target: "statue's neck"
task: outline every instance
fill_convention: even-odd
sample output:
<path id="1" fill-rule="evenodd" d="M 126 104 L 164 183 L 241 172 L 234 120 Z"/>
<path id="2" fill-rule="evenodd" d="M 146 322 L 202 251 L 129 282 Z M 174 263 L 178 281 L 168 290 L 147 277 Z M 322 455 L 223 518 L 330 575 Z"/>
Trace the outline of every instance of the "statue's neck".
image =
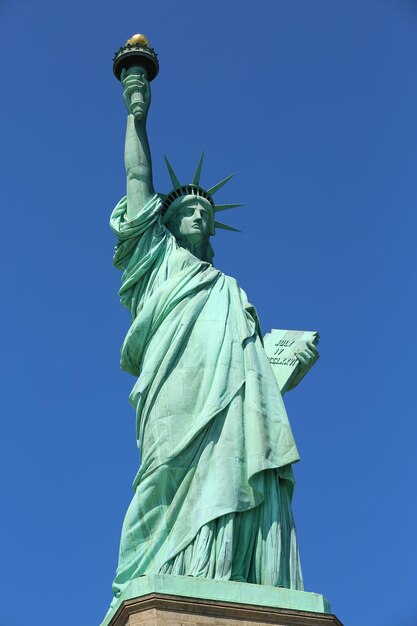
<path id="1" fill-rule="evenodd" d="M 205 241 L 197 243 L 193 243 L 188 240 L 184 238 L 177 240 L 180 246 L 186 249 L 197 258 L 203 261 L 211 263 L 213 255 L 213 251 L 209 241 Z"/>

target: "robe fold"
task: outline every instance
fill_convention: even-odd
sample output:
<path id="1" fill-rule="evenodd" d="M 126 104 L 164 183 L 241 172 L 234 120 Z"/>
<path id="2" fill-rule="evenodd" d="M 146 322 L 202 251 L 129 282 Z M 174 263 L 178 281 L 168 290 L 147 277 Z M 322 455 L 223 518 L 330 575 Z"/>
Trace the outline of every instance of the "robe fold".
<path id="1" fill-rule="evenodd" d="M 136 411 L 136 435 L 141 457 L 140 468 L 134 482 L 134 495 L 123 524 L 118 567 L 113 589 L 117 598 L 131 579 L 147 574 L 167 573 L 246 581 L 298 589 L 303 589 L 296 534 L 291 508 L 293 481 L 291 466 L 299 458 L 281 395 L 263 347 L 256 311 L 236 281 L 180 246 L 161 220 L 161 200 L 157 193 L 133 221 L 126 219 L 127 200 L 123 197 L 111 215 L 111 226 L 118 239 L 114 260 L 115 265 L 123 271 L 120 299 L 131 312 L 132 322 L 121 350 L 121 367 L 138 378 L 129 398 Z"/>

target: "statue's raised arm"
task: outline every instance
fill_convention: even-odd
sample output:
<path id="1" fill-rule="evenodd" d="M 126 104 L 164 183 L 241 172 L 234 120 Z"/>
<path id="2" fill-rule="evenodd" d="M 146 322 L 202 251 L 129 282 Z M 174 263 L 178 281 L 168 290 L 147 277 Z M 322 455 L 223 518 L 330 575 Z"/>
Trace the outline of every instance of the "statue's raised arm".
<path id="1" fill-rule="evenodd" d="M 137 216 L 154 194 L 151 157 L 146 128 L 146 123 L 151 97 L 150 86 L 145 69 L 137 65 L 131 68 L 122 70 L 121 78 L 124 89 L 123 95 L 128 112 L 125 146 L 125 162 L 127 181 L 127 217 L 132 220 Z"/>

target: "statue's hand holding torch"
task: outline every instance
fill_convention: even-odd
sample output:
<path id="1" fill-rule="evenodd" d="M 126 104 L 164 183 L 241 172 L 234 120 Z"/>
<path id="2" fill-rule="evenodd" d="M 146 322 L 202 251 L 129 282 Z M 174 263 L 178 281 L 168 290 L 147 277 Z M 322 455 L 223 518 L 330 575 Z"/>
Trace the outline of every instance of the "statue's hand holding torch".
<path id="1" fill-rule="evenodd" d="M 113 72 L 117 79 L 121 81 L 124 88 L 124 100 L 129 113 L 135 116 L 135 120 L 145 120 L 148 111 L 151 98 L 150 89 L 150 83 L 157 75 L 159 71 L 159 64 L 156 52 L 150 45 L 148 40 L 143 34 L 135 34 L 115 54 L 113 61 Z"/>
<path id="2" fill-rule="evenodd" d="M 149 108 L 151 97 L 150 87 L 145 70 L 139 66 L 133 66 L 126 70 L 123 67 L 121 74 L 121 81 L 124 88 L 123 96 L 128 112 L 134 116 L 136 120 L 140 120 L 145 119 Z"/>

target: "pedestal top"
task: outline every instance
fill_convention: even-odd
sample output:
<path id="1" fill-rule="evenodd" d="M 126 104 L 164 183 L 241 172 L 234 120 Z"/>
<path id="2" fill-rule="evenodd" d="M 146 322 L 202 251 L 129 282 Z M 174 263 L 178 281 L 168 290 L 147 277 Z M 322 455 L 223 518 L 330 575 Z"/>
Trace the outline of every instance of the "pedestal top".
<path id="1" fill-rule="evenodd" d="M 330 606 L 326 599 L 320 594 L 246 583 L 180 576 L 159 574 L 140 577 L 131 581 L 120 598 L 114 601 L 101 626 L 123 626 L 129 623 L 128 616 L 152 609 L 188 614 L 192 612 L 206 616 L 210 614 L 225 619 L 240 620 L 265 623 L 271 620 L 277 624 L 324 624 L 341 626 L 339 620 L 330 614 Z M 294 621 L 296 614 L 307 616 L 313 614 L 307 621 Z M 292 621 L 282 622 L 282 610 L 292 617 Z M 280 614 L 280 621 L 270 617 L 274 613 Z"/>

